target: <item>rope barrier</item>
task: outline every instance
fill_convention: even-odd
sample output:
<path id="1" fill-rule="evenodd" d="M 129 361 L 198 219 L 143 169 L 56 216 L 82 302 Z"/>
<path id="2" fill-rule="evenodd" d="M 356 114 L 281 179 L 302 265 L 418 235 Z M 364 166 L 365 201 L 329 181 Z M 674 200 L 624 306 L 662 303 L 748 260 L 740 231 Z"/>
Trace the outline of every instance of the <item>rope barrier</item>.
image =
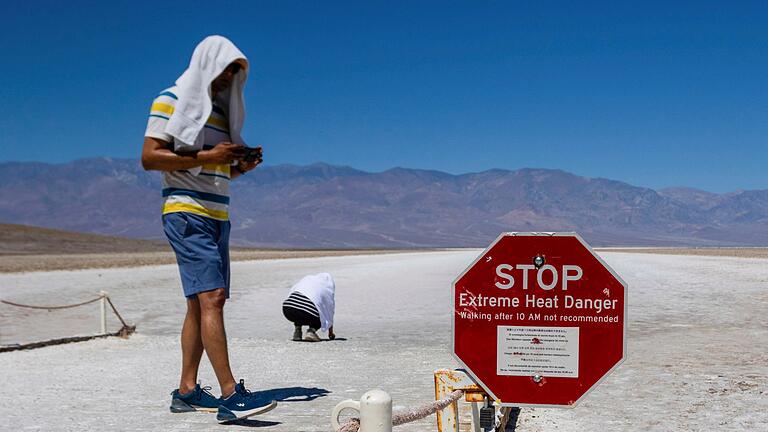
<path id="1" fill-rule="evenodd" d="M 115 314 L 122 324 L 124 328 L 129 327 L 122 317 L 119 313 L 109 297 L 105 295 L 106 300 Z"/>
<path id="2" fill-rule="evenodd" d="M 425 418 L 439 411 L 444 409 L 457 401 L 463 396 L 464 392 L 461 390 L 455 390 L 446 398 L 429 403 L 412 410 L 394 413 L 392 419 L 393 427 Z M 359 432 L 360 420 L 357 418 L 353 418 L 342 425 L 338 432 Z"/>
<path id="3" fill-rule="evenodd" d="M 65 338 L 48 340 L 23 344 L 17 344 L 6 346 L 0 346 L 0 353 L 13 351 L 26 350 L 58 345 L 85 341 L 110 337 L 117 337 L 126 338 L 135 331 L 135 326 L 126 326 L 115 332 L 103 334 L 86 336 L 77 336 Z"/>
<path id="4" fill-rule="evenodd" d="M 106 301 L 109 305 L 114 313 L 123 326 L 116 332 L 111 333 L 105 332 L 106 326 L 106 318 L 102 309 L 102 334 L 90 336 L 78 336 L 30 343 L 21 345 L 17 344 L 9 346 L 0 346 L 0 352 L 38 348 L 40 347 L 82 341 L 105 337 L 116 336 L 126 338 L 131 334 L 135 332 L 136 327 L 128 325 L 120 314 L 108 295 L 102 292 L 99 297 L 76 304 L 56 306 L 44 306 L 23 304 L 0 299 L 0 303 L 21 308 L 43 310 L 57 310 L 73 308 L 101 301 Z"/>
<path id="5" fill-rule="evenodd" d="M 81 306 L 89 304 L 101 300 L 102 296 L 97 297 L 97 298 L 80 303 L 70 305 L 56 306 L 42 306 L 28 305 L 16 303 L 5 300 L 0 300 L 0 302 L 9 305 L 22 308 L 36 309 L 49 310 L 55 310 L 72 308 Z"/>

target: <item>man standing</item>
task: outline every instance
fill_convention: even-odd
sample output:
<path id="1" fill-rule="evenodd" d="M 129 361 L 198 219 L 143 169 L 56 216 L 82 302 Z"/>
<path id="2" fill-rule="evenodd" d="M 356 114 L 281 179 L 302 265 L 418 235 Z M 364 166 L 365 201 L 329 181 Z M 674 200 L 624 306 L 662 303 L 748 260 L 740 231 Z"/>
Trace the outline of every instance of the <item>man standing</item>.
<path id="1" fill-rule="evenodd" d="M 187 310 L 181 334 L 182 362 L 179 388 L 172 392 L 171 412 L 216 411 L 218 420 L 224 422 L 243 418 L 272 409 L 277 403 L 254 396 L 245 388 L 244 381 L 236 382 L 230 368 L 223 314 L 223 307 L 229 295 L 230 278 L 229 255 L 229 181 L 255 168 L 262 160 L 244 162 L 245 147 L 240 134 L 244 118 L 243 88 L 247 77 L 248 61 L 241 51 L 229 40 L 220 36 L 209 36 L 195 48 L 188 69 L 176 80 L 176 85 L 161 92 L 152 103 L 141 159 L 144 169 L 163 171 L 163 228 L 176 256 L 187 306 Z M 198 370 L 203 351 L 207 354 L 220 385 L 222 398 L 216 398 L 197 383 Z"/>

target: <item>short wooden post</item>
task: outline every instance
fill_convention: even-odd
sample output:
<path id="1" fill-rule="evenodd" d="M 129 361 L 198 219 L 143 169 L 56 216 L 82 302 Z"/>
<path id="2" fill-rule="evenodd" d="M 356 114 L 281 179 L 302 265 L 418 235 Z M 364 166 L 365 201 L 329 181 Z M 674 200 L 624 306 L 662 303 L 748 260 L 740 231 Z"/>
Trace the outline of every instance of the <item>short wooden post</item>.
<path id="1" fill-rule="evenodd" d="M 103 291 L 100 291 L 101 300 L 100 302 L 101 318 L 100 323 L 101 321 L 101 330 L 100 334 L 106 334 L 107 332 L 106 312 L 107 298 L 107 292 Z"/>

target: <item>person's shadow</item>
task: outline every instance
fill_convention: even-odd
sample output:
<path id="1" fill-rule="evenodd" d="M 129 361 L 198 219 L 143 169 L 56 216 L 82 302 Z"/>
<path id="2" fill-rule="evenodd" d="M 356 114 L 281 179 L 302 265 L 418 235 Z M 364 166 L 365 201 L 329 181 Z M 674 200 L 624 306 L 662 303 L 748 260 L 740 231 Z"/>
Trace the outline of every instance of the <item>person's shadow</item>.
<path id="1" fill-rule="evenodd" d="M 320 397 L 324 397 L 331 392 L 329 390 L 315 387 L 311 388 L 301 387 L 287 387 L 253 392 L 254 395 L 268 400 L 274 400 L 278 402 L 302 402 L 311 401 Z M 226 424 L 233 425 L 251 427 L 264 427 L 275 426 L 281 424 L 280 422 L 270 421 L 265 421 L 253 419 L 245 419 L 232 422 Z"/>
<path id="2" fill-rule="evenodd" d="M 225 425 L 229 425 L 249 427 L 267 427 L 279 425 L 281 424 L 281 422 L 269 421 L 265 421 L 257 420 L 249 418 L 250 419 L 243 419 L 225 423 Z"/>
<path id="3" fill-rule="evenodd" d="M 257 396 L 270 400 L 274 400 L 280 402 L 300 402 L 311 401 L 320 397 L 324 397 L 331 392 L 326 389 L 314 387 L 313 388 L 299 387 L 287 387 L 253 392 Z"/>
<path id="4" fill-rule="evenodd" d="M 334 339 L 323 338 L 325 339 L 320 339 L 319 343 L 320 342 L 332 342 L 347 341 L 347 338 L 342 338 L 338 337 Z M 306 340 L 296 340 L 298 341 L 293 341 L 296 342 L 313 343 L 317 343 L 317 342 Z"/>

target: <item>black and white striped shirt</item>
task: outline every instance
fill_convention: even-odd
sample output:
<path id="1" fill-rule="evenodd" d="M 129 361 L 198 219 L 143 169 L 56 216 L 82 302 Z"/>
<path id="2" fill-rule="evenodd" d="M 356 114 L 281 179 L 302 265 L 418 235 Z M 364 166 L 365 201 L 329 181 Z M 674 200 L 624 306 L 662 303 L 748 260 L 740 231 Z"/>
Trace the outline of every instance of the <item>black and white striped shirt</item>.
<path id="1" fill-rule="evenodd" d="M 283 307 L 291 308 L 303 311 L 315 317 L 319 318 L 319 313 L 317 308 L 311 300 L 303 294 L 297 291 L 293 291 L 289 296 L 283 303 Z"/>

